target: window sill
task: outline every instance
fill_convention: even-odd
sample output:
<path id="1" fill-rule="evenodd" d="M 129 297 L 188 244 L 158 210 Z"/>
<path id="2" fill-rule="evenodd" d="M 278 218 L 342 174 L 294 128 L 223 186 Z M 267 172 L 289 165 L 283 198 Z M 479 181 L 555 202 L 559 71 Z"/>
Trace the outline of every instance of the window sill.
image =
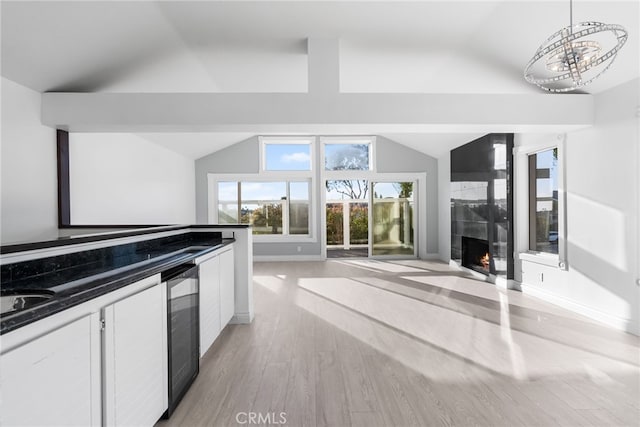
<path id="1" fill-rule="evenodd" d="M 519 259 L 521 260 L 557 268 L 562 270 L 566 269 L 563 262 L 561 262 L 559 256 L 554 254 L 539 253 L 533 252 L 525 252 L 519 254 Z"/>

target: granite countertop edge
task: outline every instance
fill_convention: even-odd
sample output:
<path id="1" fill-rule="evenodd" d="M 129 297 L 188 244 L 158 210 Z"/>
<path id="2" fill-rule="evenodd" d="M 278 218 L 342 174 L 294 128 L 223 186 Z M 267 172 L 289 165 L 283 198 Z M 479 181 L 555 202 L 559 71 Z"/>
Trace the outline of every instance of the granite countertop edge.
<path id="1" fill-rule="evenodd" d="M 98 275 L 99 277 L 91 276 L 84 278 L 77 278 L 82 280 L 82 284 L 57 293 L 49 300 L 41 304 L 36 305 L 28 309 L 8 314 L 0 317 L 0 335 L 6 334 L 29 324 L 114 291 L 141 280 L 182 264 L 189 263 L 198 258 L 220 249 L 235 242 L 235 238 L 223 238 L 220 242 L 198 251 L 190 250 L 191 246 L 186 246 L 172 255 L 158 260 L 135 263 L 130 266 L 124 271 L 118 271 L 111 274 L 107 273 Z M 197 247 L 202 248 L 203 244 Z"/>
<path id="2" fill-rule="evenodd" d="M 114 231 L 102 233 L 81 234 L 74 236 L 66 236 L 55 239 L 46 240 L 35 242 L 21 242 L 4 244 L 0 246 L 0 255 L 4 255 L 34 250 L 46 249 L 80 244 L 134 236 L 181 230 L 189 231 L 187 230 L 220 230 L 232 228 L 250 228 L 251 224 L 194 224 L 190 225 L 180 225 L 142 226 L 128 230 Z M 94 228 L 99 226 L 81 226 L 70 227 L 69 229 Z"/>

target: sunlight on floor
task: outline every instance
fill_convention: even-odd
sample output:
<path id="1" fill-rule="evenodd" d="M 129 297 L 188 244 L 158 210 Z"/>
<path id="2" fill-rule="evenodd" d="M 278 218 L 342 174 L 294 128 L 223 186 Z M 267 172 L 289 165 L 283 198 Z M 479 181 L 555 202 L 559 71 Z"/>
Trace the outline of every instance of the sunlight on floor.
<path id="1" fill-rule="evenodd" d="M 511 365 L 514 378 L 521 380 L 528 379 L 525 361 L 521 348 L 518 344 L 514 342 L 512 333 L 509 310 L 508 296 L 504 293 L 499 293 L 500 299 L 500 315 L 501 337 L 508 347 L 511 361 Z"/>
<path id="2" fill-rule="evenodd" d="M 375 260 L 370 260 L 367 259 L 363 260 L 357 260 L 337 261 L 333 261 L 336 262 L 343 263 L 352 267 L 358 267 L 374 271 L 388 272 L 393 273 L 401 273 L 424 272 L 425 270 L 408 266 L 386 262 Z"/>
<path id="3" fill-rule="evenodd" d="M 282 275 L 270 276 L 256 276 L 254 275 L 253 279 L 254 283 L 265 288 L 266 289 L 277 294 L 282 292 L 284 284 L 284 279 Z"/>
<path id="4" fill-rule="evenodd" d="M 394 359 L 428 378 L 439 381 L 463 382 L 470 380 L 490 379 L 495 373 L 482 368 L 471 366 L 464 360 L 454 357 L 426 343 L 379 323 L 373 322 L 368 318 L 342 306 L 309 292 L 298 292 L 295 297 L 295 304 L 361 341 L 378 351 Z"/>
<path id="5" fill-rule="evenodd" d="M 487 370 L 518 379 L 522 378 L 551 376 L 557 373 L 585 373 L 585 366 L 607 372 L 629 372 L 638 371 L 635 366 L 577 348 L 512 329 L 507 300 L 502 300 L 499 310 L 500 324 L 495 324 L 476 317 L 471 313 L 463 313 L 392 292 L 351 279 L 350 278 L 300 278 L 297 283 L 299 287 L 367 318 L 367 322 L 375 327 L 377 333 L 386 328 L 438 349 L 442 352 L 454 355 Z M 324 320 L 335 324 L 334 318 L 327 316 Z M 344 325 L 335 325 L 344 329 Z"/>

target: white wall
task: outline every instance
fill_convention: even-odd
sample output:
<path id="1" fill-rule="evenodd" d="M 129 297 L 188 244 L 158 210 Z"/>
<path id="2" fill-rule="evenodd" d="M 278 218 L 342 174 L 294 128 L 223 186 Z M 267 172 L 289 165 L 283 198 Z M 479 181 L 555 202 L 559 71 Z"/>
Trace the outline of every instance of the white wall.
<path id="1" fill-rule="evenodd" d="M 621 329 L 639 334 L 640 287 L 634 282 L 640 276 L 639 221 L 640 187 L 639 119 L 636 113 L 639 104 L 640 78 L 596 96 L 595 124 L 593 128 L 567 134 L 564 154 L 566 202 L 566 259 L 568 268 L 565 272 L 556 267 L 524 259 L 516 270 L 516 279 L 522 282 L 522 291 L 534 294 Z M 517 139 L 519 152 L 543 144 L 557 144 L 565 138 L 556 135 L 519 135 Z M 527 226 L 521 211 L 526 208 L 526 195 L 522 197 L 526 173 L 516 171 L 516 180 L 518 228 Z M 522 238 L 518 248 L 523 249 Z"/>
<path id="2" fill-rule="evenodd" d="M 438 238 L 439 258 L 443 261 L 448 263 L 451 259 L 451 193 L 450 189 L 451 185 L 451 157 L 450 152 L 438 158 L 438 204 L 439 228 Z"/>
<path id="3" fill-rule="evenodd" d="M 41 125 L 40 116 L 41 94 L 2 77 L 1 97 L 2 107 L 1 156 L 1 226 L 0 231 L 2 243 L 57 237 L 57 193 L 56 136 L 55 129 Z"/>
<path id="4" fill-rule="evenodd" d="M 194 161 L 133 134 L 121 133 L 70 133 L 69 140 L 71 223 L 78 225 L 101 224 L 156 224 L 195 223 L 195 174 Z"/>

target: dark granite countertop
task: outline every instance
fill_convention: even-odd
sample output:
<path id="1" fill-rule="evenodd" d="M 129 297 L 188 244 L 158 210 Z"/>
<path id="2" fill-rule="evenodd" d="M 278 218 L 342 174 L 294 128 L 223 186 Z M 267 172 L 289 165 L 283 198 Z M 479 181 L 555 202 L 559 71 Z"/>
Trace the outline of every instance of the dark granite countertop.
<path id="1" fill-rule="evenodd" d="M 218 234 L 214 237 L 198 233 L 188 233 L 178 238 L 174 237 L 149 241 L 154 243 L 119 245 L 96 251 L 81 252 L 64 256 L 76 259 L 62 261 L 58 257 L 3 266 L 2 293 L 37 292 L 53 295 L 50 299 L 26 309 L 7 313 L 0 317 L 0 335 L 9 332 L 28 324 L 113 291 L 181 264 L 192 262 L 196 258 L 235 242 L 234 238 L 223 238 Z M 90 257 L 86 254 L 94 252 Z"/>
<path id="2" fill-rule="evenodd" d="M 51 236 L 50 238 L 34 241 L 3 243 L 0 247 L 0 254 L 7 254 L 33 250 L 39 250 L 44 249 L 112 239 L 156 233 L 164 231 L 172 231 L 184 229 L 207 230 L 213 230 L 233 228 L 250 228 L 250 224 L 194 224 L 192 225 L 160 225 L 148 226 L 140 225 L 136 226 L 98 225 L 69 226 L 61 229 L 70 233 L 68 235 L 60 236 Z"/>

